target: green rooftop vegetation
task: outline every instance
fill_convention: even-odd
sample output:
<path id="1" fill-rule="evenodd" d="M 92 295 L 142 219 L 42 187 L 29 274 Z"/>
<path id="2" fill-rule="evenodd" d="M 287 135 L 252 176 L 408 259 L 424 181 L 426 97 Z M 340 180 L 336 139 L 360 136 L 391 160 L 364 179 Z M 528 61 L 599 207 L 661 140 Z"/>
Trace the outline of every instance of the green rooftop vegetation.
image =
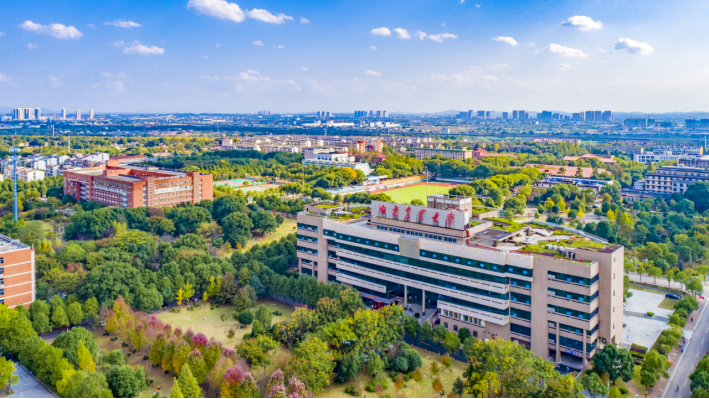
<path id="1" fill-rule="evenodd" d="M 471 213 L 474 214 L 480 214 L 495 211 L 497 211 L 497 209 L 493 208 L 477 206 L 473 206 L 471 209 Z"/>
<path id="2" fill-rule="evenodd" d="M 343 204 L 332 204 L 324 203 L 322 204 L 318 204 L 317 206 L 318 208 L 329 209 L 335 208 L 343 206 Z"/>
<path id="3" fill-rule="evenodd" d="M 604 249 L 608 244 L 597 242 L 592 240 L 586 239 L 579 239 L 577 240 L 565 240 L 559 243 L 566 247 L 578 248 L 591 249 Z"/>
<path id="4" fill-rule="evenodd" d="M 524 226 L 523 224 L 519 223 L 506 219 L 492 217 L 494 218 L 486 218 L 486 220 L 499 223 L 505 224 L 505 226 L 495 226 L 490 228 L 500 230 L 506 231 L 510 233 L 515 232 L 523 228 Z"/>

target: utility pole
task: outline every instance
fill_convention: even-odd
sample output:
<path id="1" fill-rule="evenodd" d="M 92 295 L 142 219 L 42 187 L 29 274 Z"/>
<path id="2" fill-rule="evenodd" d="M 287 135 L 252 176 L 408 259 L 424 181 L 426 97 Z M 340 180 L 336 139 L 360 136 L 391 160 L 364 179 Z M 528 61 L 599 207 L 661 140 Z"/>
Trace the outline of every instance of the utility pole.
<path id="1" fill-rule="evenodd" d="M 428 199 L 428 189 L 429 173 L 427 167 L 426 168 L 426 196 Z"/>
<path id="2" fill-rule="evenodd" d="M 17 170 L 16 153 L 16 149 L 15 144 L 13 139 L 13 164 L 14 168 L 13 175 L 13 180 L 14 202 L 14 222 L 16 223 L 18 219 L 18 213 L 17 184 Z"/>

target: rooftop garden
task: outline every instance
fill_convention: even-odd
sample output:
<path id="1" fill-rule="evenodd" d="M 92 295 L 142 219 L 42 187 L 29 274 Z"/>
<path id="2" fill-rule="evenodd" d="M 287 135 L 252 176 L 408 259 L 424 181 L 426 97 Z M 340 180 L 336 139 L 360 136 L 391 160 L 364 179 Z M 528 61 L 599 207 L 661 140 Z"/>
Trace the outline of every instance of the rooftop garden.
<path id="1" fill-rule="evenodd" d="M 324 203 L 316 205 L 318 208 L 327 209 L 328 209 L 336 208 L 341 207 L 345 205 L 343 204 L 325 203 Z"/>
<path id="2" fill-rule="evenodd" d="M 495 226 L 491 227 L 492 229 L 501 230 L 511 233 L 515 232 L 523 228 L 524 226 L 523 224 L 519 223 L 506 219 L 492 217 L 494 218 L 486 218 L 486 220 L 491 221 L 495 223 L 500 223 L 505 225 L 503 226 Z"/>
<path id="3" fill-rule="evenodd" d="M 560 244 L 566 247 L 586 249 L 602 249 L 606 248 L 607 244 L 598 242 L 592 240 L 586 239 L 578 239 L 574 240 L 565 240 L 560 242 Z"/>
<path id="4" fill-rule="evenodd" d="M 472 227 L 482 224 L 482 222 L 481 222 L 470 220 L 469 225 L 470 223 L 470 227 Z"/>
<path id="5" fill-rule="evenodd" d="M 478 206 L 473 206 L 471 209 L 471 213 L 474 214 L 480 214 L 495 211 L 497 211 L 497 209 L 493 208 Z"/>

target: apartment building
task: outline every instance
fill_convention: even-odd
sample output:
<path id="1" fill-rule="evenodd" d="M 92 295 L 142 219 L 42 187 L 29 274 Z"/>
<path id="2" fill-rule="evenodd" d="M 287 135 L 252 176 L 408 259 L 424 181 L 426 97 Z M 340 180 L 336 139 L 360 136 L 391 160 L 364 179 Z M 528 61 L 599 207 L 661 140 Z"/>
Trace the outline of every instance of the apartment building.
<path id="1" fill-rule="evenodd" d="M 299 272 L 315 276 L 321 282 L 335 281 L 356 288 L 367 305 L 375 308 L 395 304 L 404 306 L 408 315 L 420 314 L 420 320 L 443 324 L 450 332 L 466 327 L 479 339 L 504 338 L 523 344 L 538 356 L 560 360 L 563 354 L 575 356 L 587 367 L 589 359 L 606 343 L 622 344 L 623 302 L 623 247 L 609 244 L 604 240 L 573 229 L 539 223 L 523 224 L 496 218 L 499 210 L 473 206 L 471 198 L 432 194 L 425 207 L 373 201 L 368 216 L 341 222 L 337 217 L 349 211 L 345 208 L 309 206 L 297 217 L 297 248 Z"/>
<path id="2" fill-rule="evenodd" d="M 416 149 L 414 152 L 416 159 L 423 159 L 427 157 L 432 157 L 436 155 L 439 155 L 453 159 L 460 160 L 464 160 L 469 159 L 473 157 L 473 150 L 446 149 Z"/>
<path id="3" fill-rule="evenodd" d="M 18 180 L 23 181 L 29 182 L 34 181 L 40 181 L 44 180 L 45 176 L 45 172 L 42 170 L 35 169 L 24 167 L 17 167 L 16 171 Z M 13 165 L 9 165 L 4 168 L 3 174 L 5 179 L 14 180 L 15 169 Z"/>
<path id="4" fill-rule="evenodd" d="M 145 206 L 166 207 L 171 207 L 184 202 L 198 203 L 206 199 L 213 200 L 213 176 L 209 174 L 203 174 L 199 172 L 181 171 L 151 167 L 142 167 L 122 165 L 116 160 L 109 160 L 105 166 L 71 170 L 65 170 L 64 175 L 64 194 L 72 195 L 77 201 L 93 201 L 109 206 L 119 206 L 125 208 L 133 208 Z"/>
<path id="5" fill-rule="evenodd" d="M 0 304 L 8 305 L 9 309 L 21 304 L 27 307 L 35 300 L 36 285 L 35 278 L 35 254 L 34 249 L 20 242 L 4 235 L 0 235 Z"/>
<path id="6" fill-rule="evenodd" d="M 709 168 L 709 155 L 705 155 L 701 156 L 693 157 L 688 157 L 682 158 L 678 160 L 678 166 L 688 167 L 703 168 Z"/>
<path id="7" fill-rule="evenodd" d="M 683 158 L 687 158 L 687 155 L 675 154 L 671 152 L 665 152 L 645 151 L 641 153 L 637 153 L 633 154 L 633 162 L 650 163 L 650 162 L 655 163 L 662 161 L 677 161 Z"/>
<path id="8" fill-rule="evenodd" d="M 645 191 L 649 192 L 670 194 L 676 192 L 684 193 L 691 184 L 698 181 L 702 181 L 709 182 L 709 172 L 702 168 L 687 167 L 681 166 L 664 166 L 646 174 Z"/>
<path id="9" fill-rule="evenodd" d="M 653 151 L 655 152 L 664 153 L 668 152 L 675 155 L 683 155 L 700 156 L 704 155 L 704 146 L 671 145 L 653 145 Z"/>

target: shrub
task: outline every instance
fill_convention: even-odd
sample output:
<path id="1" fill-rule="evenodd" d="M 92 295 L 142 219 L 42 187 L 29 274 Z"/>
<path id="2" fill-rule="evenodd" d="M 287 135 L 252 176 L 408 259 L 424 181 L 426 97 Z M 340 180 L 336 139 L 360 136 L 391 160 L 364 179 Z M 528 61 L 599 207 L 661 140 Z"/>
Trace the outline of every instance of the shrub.
<path id="1" fill-rule="evenodd" d="M 416 319 L 420 318 L 420 313 L 416 312 L 415 314 L 414 312 L 414 316 Z"/>
<path id="2" fill-rule="evenodd" d="M 231 339 L 232 338 L 235 336 L 235 332 L 233 328 L 230 328 L 227 334 L 227 337 Z"/>
<path id="3" fill-rule="evenodd" d="M 148 355 L 144 355 L 143 358 L 143 360 L 148 360 L 149 358 L 149 356 Z"/>
<path id="4" fill-rule="evenodd" d="M 442 362 L 442 364 L 447 368 L 451 367 L 452 362 L 452 358 L 447 354 L 443 357 Z"/>
<path id="5" fill-rule="evenodd" d="M 349 394 L 357 397 L 361 397 L 362 395 L 361 391 L 359 387 L 354 385 L 350 385 L 345 388 L 345 392 Z"/>
<path id="6" fill-rule="evenodd" d="M 397 390 L 399 390 L 403 388 L 404 382 L 403 375 L 399 373 L 395 381 L 395 386 Z"/>
<path id="7" fill-rule="evenodd" d="M 440 370 L 440 367 L 437 362 L 433 362 L 431 365 L 430 369 L 432 373 L 432 374 L 436 375 Z"/>
<path id="8" fill-rule="evenodd" d="M 649 312 L 649 311 L 645 314 L 647 314 L 647 316 L 652 318 L 653 316 L 654 318 L 654 312 Z"/>
<path id="9" fill-rule="evenodd" d="M 620 392 L 625 395 L 629 393 L 629 390 L 628 389 L 624 387 L 620 387 Z"/>
<path id="10" fill-rule="evenodd" d="M 420 382 L 423 380 L 423 376 L 422 372 L 420 368 L 418 368 L 413 372 L 412 377 L 416 382 Z"/>
<path id="11" fill-rule="evenodd" d="M 273 313 L 273 315 L 277 316 L 281 316 L 282 314 L 282 312 L 278 310 L 275 310 Z"/>

